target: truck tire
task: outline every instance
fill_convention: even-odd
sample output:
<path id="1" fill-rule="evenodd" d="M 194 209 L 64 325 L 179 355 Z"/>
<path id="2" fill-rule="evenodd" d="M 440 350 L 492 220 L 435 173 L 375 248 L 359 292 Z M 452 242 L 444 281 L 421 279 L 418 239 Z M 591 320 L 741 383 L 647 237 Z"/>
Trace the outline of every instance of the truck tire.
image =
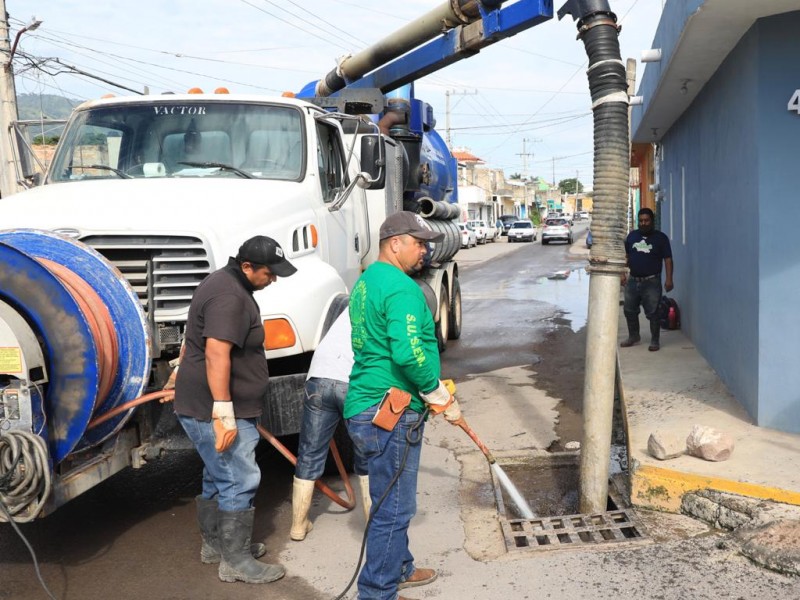
<path id="1" fill-rule="evenodd" d="M 440 287 L 439 304 L 439 320 L 436 324 L 435 332 L 440 353 L 446 350 L 450 321 L 450 302 L 446 284 L 443 281 Z"/>
<path id="2" fill-rule="evenodd" d="M 449 328 L 448 337 L 451 340 L 460 339 L 462 326 L 462 299 L 459 279 L 455 277 L 453 282 L 452 291 L 452 296 L 450 300 Z"/>

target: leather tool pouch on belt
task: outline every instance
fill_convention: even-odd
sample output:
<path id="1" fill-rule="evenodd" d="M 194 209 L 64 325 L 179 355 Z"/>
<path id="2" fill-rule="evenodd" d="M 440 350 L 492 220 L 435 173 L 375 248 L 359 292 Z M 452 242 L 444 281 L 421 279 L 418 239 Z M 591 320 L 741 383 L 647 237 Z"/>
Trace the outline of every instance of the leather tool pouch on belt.
<path id="1" fill-rule="evenodd" d="M 388 431 L 392 431 L 411 402 L 411 394 L 405 391 L 392 387 L 386 392 L 372 421 L 374 425 Z"/>

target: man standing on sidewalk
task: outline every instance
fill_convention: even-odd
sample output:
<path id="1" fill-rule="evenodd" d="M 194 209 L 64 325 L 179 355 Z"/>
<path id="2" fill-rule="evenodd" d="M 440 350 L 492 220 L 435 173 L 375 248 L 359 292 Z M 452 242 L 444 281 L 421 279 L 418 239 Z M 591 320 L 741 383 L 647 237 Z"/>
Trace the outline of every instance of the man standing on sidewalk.
<path id="1" fill-rule="evenodd" d="M 621 343 L 620 347 L 630 347 L 640 342 L 639 323 L 639 311 L 641 305 L 650 324 L 651 340 L 648 350 L 657 352 L 660 348 L 660 329 L 658 307 L 662 295 L 661 276 L 663 262 L 666 274 L 664 289 L 668 292 L 673 289 L 673 263 L 670 242 L 668 236 L 654 228 L 654 212 L 648 208 L 642 208 L 638 213 L 638 229 L 630 232 L 625 241 L 626 256 L 630 275 L 623 275 L 622 283 L 625 287 L 624 294 L 624 312 L 628 329 L 628 338 Z"/>
<path id="2" fill-rule="evenodd" d="M 354 361 L 344 413 L 351 438 L 368 460 L 369 482 L 373 507 L 367 535 L 366 561 L 358 580 L 359 600 L 395 600 L 399 589 L 428 584 L 437 578 L 434 569 L 417 568 L 409 548 L 407 530 L 416 510 L 416 491 L 426 403 L 432 412 L 443 412 L 448 422 L 461 418 L 458 404 L 440 379 L 440 361 L 433 319 L 420 287 L 407 275 L 421 268 L 427 241 L 438 242 L 444 236 L 428 229 L 414 212 L 402 211 L 388 217 L 381 226 L 379 257 L 358 280 L 351 294 L 350 307 Z M 373 423 L 382 400 L 391 388 L 406 401 L 394 403 L 395 394 L 388 396 L 398 421 L 387 429 Z"/>

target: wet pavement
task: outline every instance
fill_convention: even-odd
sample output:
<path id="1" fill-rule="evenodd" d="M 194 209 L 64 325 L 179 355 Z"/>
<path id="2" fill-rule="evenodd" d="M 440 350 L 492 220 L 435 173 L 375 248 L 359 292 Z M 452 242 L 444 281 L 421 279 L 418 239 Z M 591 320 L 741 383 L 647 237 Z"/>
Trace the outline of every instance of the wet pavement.
<path id="1" fill-rule="evenodd" d="M 267 542 L 267 560 L 285 565 L 288 576 L 267 586 L 220 583 L 213 566 L 200 564 L 193 498 L 200 488 L 200 464 L 191 453 L 152 463 L 144 471 L 122 473 L 42 520 L 20 527 L 31 540 L 41 562 L 42 575 L 59 600 L 132 600 L 146 597 L 155 600 L 207 600 L 223 598 L 301 600 L 333 599 L 344 589 L 356 569 L 364 522 L 361 510 L 346 512 L 323 496 L 315 495 L 311 511 L 314 529 L 302 544 L 289 541 L 292 466 L 267 447 L 258 459 L 264 476 L 257 500 L 255 540 Z M 432 585 L 403 592 L 409 597 L 448 600 L 523 600 L 537 598 L 655 599 L 672 600 L 799 598 L 796 580 L 755 566 L 727 543 L 724 533 L 686 517 L 642 511 L 638 516 L 651 543 L 621 547 L 509 554 L 505 547 L 488 461 L 461 430 L 434 418 L 427 423 L 419 479 L 418 512 L 408 533 L 418 566 L 437 568 L 440 577 Z M 586 309 L 585 251 L 579 245 L 508 244 L 504 241 L 459 252 L 464 300 L 464 333 L 443 355 L 443 375 L 456 378 L 463 415 L 502 465 L 549 462 L 568 441 L 580 440 Z M 27 551 L 8 525 L 0 525 L 0 599 L 45 599 Z M 550 473 L 519 482 L 538 510 L 548 511 L 535 495 L 552 478 L 562 500 L 571 496 L 567 478 Z M 568 510 L 553 497 L 553 511 Z M 341 482 L 329 478 L 330 486 L 342 490 Z"/>

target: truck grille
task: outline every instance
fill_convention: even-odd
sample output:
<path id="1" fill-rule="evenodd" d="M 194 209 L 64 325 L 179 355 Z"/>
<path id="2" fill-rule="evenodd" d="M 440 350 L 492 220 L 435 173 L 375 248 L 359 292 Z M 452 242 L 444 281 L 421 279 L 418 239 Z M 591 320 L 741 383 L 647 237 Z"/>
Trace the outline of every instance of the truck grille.
<path id="1" fill-rule="evenodd" d="M 212 266 L 206 249 L 201 239 L 185 236 L 92 235 L 80 240 L 100 253 L 120 270 L 137 294 L 144 310 L 149 316 L 169 318 L 163 311 L 178 311 L 187 309 L 197 285 L 211 272 Z M 154 315 L 149 314 L 154 307 Z"/>

